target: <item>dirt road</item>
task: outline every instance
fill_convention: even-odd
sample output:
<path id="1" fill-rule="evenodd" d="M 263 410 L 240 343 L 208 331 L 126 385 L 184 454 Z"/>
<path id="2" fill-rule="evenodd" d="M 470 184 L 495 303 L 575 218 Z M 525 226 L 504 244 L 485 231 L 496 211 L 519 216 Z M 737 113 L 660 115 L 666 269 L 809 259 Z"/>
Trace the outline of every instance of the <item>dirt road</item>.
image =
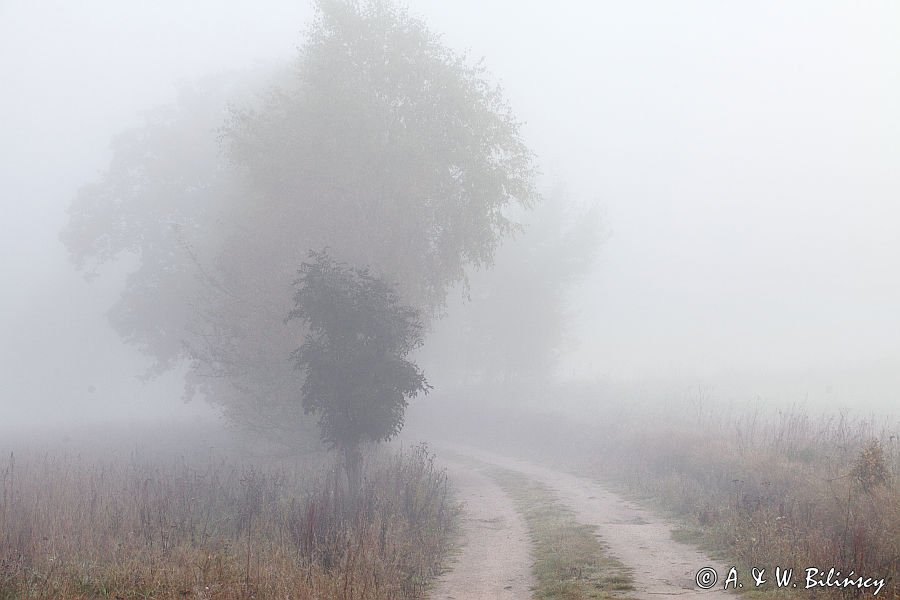
<path id="1" fill-rule="evenodd" d="M 429 596 L 434 600 L 514 600 L 530 598 L 533 581 L 531 573 L 532 557 L 526 526 L 509 499 L 496 483 L 473 468 L 453 462 L 444 461 L 458 498 L 465 503 L 462 524 L 462 548 L 449 570 L 441 577 Z"/>
<path id="2" fill-rule="evenodd" d="M 643 600 L 656 600 L 660 597 L 673 596 L 687 600 L 725 598 L 722 585 L 728 569 L 692 547 L 675 541 L 671 536 L 673 524 L 631 501 L 626 500 L 590 480 L 526 462 L 466 447 L 454 446 L 438 448 L 438 455 L 459 455 L 519 472 L 552 488 L 558 494 L 559 500 L 573 510 L 579 522 L 596 526 L 598 535 L 608 544 L 611 554 L 623 562 L 633 573 L 635 590 L 624 595 Z M 465 545 L 458 560 L 432 595 L 432 599 L 530 598 L 530 543 L 523 524 L 516 514 L 511 501 L 495 483 L 470 463 L 446 461 L 451 477 L 465 506 Z M 699 590 L 694 580 L 696 570 L 712 566 L 719 574 L 719 583 L 711 590 Z"/>

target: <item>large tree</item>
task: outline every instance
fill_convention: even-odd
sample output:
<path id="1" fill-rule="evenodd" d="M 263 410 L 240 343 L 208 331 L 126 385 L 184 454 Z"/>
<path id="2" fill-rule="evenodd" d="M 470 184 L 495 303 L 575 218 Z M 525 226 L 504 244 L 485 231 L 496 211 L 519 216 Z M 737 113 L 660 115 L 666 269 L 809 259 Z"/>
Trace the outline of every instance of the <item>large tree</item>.
<path id="1" fill-rule="evenodd" d="M 225 406 L 238 421 L 271 432 L 276 424 L 294 427 L 304 419 L 296 401 L 302 384 L 286 358 L 306 331 L 300 321 L 282 322 L 289 309 L 294 272 L 311 248 L 329 247 L 336 259 L 370 266 L 374 274 L 396 281 L 401 299 L 429 315 L 441 310 L 448 288 L 464 280 L 467 266 L 489 266 L 501 239 L 515 227 L 504 213 L 510 205 L 530 206 L 535 200 L 533 157 L 520 138 L 519 126 L 498 88 L 490 83 L 482 69 L 445 47 L 420 21 L 387 2 L 322 1 L 295 63 L 249 81 L 242 94 L 197 92 L 184 96 L 178 106 L 155 112 L 145 126 L 119 136 L 108 172 L 76 197 L 63 238 L 77 263 L 90 271 L 97 264 L 130 253 L 139 262 L 111 316 L 122 337 L 154 358 L 159 372 L 185 362 L 189 365 L 188 387 Z"/>
<path id="2" fill-rule="evenodd" d="M 343 452 L 349 487 L 354 493 L 359 490 L 361 474 L 361 443 L 387 441 L 397 435 L 402 427 L 408 400 L 421 392 L 427 393 L 430 387 L 416 364 L 407 359 L 409 353 L 421 346 L 423 339 L 423 325 L 417 309 L 403 304 L 393 287 L 365 269 L 350 267 L 331 258 L 326 251 L 310 251 L 310 260 L 301 265 L 294 298 L 295 306 L 287 319 L 300 319 L 310 331 L 293 355 L 297 368 L 305 374 L 302 402 L 305 412 L 317 414 L 322 439 L 329 447 Z"/>

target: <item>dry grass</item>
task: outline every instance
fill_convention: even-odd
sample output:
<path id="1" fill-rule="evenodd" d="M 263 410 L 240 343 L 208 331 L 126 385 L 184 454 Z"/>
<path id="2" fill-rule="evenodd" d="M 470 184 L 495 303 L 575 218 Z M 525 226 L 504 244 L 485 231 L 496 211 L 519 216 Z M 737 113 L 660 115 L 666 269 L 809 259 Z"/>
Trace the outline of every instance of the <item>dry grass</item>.
<path id="1" fill-rule="evenodd" d="M 691 536 L 710 549 L 742 565 L 772 568 L 776 565 L 829 570 L 832 566 L 846 574 L 853 570 L 858 575 L 893 578 L 878 597 L 900 598 L 896 577 L 900 570 L 900 449 L 897 432 L 866 419 L 853 420 L 841 415 L 817 419 L 795 412 L 764 419 L 758 413 L 716 422 L 703 422 L 693 429 L 670 427 L 617 436 L 607 448 L 604 463 L 594 465 L 594 472 L 612 473 L 631 488 L 647 494 L 685 520 Z"/>
<path id="2" fill-rule="evenodd" d="M 14 453 L 0 459 L 0 599 L 175 598 L 179 599 L 298 598 L 387 599 L 420 598 L 446 552 L 456 510 L 449 497 L 447 477 L 433 466 L 432 457 L 423 446 L 373 462 L 358 502 L 349 502 L 339 478 L 321 462 L 318 475 L 311 476 L 307 466 L 293 470 L 282 465 L 237 465 L 221 457 L 198 464 L 181 460 L 146 461 L 135 455 L 96 461 L 59 453 L 22 455 Z"/>

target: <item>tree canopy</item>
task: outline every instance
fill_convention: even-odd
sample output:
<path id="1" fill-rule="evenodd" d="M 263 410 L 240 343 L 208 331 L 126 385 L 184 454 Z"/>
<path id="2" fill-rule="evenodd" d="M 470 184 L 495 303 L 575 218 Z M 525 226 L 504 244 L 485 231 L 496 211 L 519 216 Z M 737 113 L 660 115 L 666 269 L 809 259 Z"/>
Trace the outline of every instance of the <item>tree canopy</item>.
<path id="1" fill-rule="evenodd" d="M 69 222 L 62 236 L 76 263 L 91 273 L 98 264 L 131 253 L 139 262 L 110 318 L 120 334 L 156 360 L 157 371 L 188 363 L 188 393 L 199 392 L 224 406 L 237 421 L 268 431 L 275 425 L 295 425 L 303 420 L 296 401 L 302 383 L 287 358 L 305 332 L 299 321 L 283 322 L 291 307 L 291 280 L 310 249 L 328 247 L 336 259 L 371 268 L 373 275 L 395 280 L 399 297 L 428 316 L 440 310 L 450 287 L 463 281 L 468 267 L 489 265 L 501 240 L 516 227 L 504 214 L 509 206 L 531 206 L 535 199 L 533 156 L 520 138 L 520 125 L 482 68 L 444 46 L 420 21 L 388 2 L 321 1 L 295 63 L 283 68 L 232 79 L 233 83 L 204 84 L 180 97 L 179 104 L 153 112 L 143 126 L 117 137 L 109 169 L 94 183 L 83 188 L 71 205 Z"/>
<path id="2" fill-rule="evenodd" d="M 256 210 L 262 202 L 276 219 L 285 219 L 316 248 L 327 246 L 352 264 L 366 264 L 389 273 L 401 286 L 404 296 L 429 310 L 442 304 L 449 286 L 463 279 L 466 265 L 488 266 L 502 236 L 514 228 L 502 210 L 513 203 L 529 206 L 535 201 L 532 155 L 519 137 L 519 127 L 499 89 L 488 82 L 481 67 L 468 65 L 466 59 L 445 47 L 421 22 L 386 1 L 352 3 L 324 0 L 293 74 L 270 91 L 262 106 L 235 112 L 226 130 L 230 158 L 240 167 L 259 194 Z"/>
<path id="3" fill-rule="evenodd" d="M 422 345 L 423 326 L 417 309 L 402 304 L 399 296 L 391 286 L 365 269 L 356 268 L 337 262 L 324 251 L 310 251 L 309 260 L 301 265 L 294 295 L 295 308 L 289 313 L 288 320 L 299 319 L 309 330 L 303 342 L 292 354 L 297 366 L 305 375 L 302 391 L 304 412 L 317 414 L 322 439 L 330 448 L 342 450 L 346 455 L 348 477 L 353 487 L 358 483 L 359 447 L 364 442 L 388 441 L 400 432 L 409 398 L 431 389 L 417 365 L 407 359 L 408 354 Z"/>

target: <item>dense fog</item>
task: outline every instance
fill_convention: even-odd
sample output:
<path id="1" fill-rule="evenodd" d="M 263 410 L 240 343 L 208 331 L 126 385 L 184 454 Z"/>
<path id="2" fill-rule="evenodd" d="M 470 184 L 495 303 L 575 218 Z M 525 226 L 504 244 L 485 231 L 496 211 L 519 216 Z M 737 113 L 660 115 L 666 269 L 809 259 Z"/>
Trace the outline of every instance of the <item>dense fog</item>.
<path id="1" fill-rule="evenodd" d="M 528 145 L 535 153 L 544 205 L 510 214 L 526 227 L 498 248 L 495 269 L 470 270 L 471 290 L 450 289 L 444 317 L 435 319 L 424 342 L 422 363 L 437 395 L 459 383 L 451 363 L 469 348 L 491 346 L 485 369 L 521 350 L 523 360 L 506 372 L 512 380 L 539 375 L 559 381 L 588 383 L 665 402 L 681 399 L 896 414 L 900 384 L 900 111 L 900 6 L 892 2 L 756 2 L 743 4 L 700 2 L 449 2 L 414 0 L 408 5 L 447 46 L 483 63 L 492 82 L 499 83 Z M 0 180 L 5 216 L 0 234 L 3 288 L 0 298 L 0 429 L 217 416 L 206 402 L 182 400 L 184 364 L 148 379 L 150 360 L 113 331 L 107 319 L 138 259 L 133 254 L 100 266 L 92 282 L 74 267 L 60 238 L 75 194 L 109 168 L 113 136 L 141 125 L 149 110 L 178 101 L 179 94 L 231 73 L 246 78 L 277 71 L 295 56 L 313 9 L 304 3 L 276 1 L 40 2 L 6 0 L 0 3 Z M 462 316 L 502 324 L 491 339 L 456 339 Z M 480 312 L 478 291 L 490 287 L 502 302 Z M 546 240 L 539 236 L 548 222 L 557 227 Z"/>

